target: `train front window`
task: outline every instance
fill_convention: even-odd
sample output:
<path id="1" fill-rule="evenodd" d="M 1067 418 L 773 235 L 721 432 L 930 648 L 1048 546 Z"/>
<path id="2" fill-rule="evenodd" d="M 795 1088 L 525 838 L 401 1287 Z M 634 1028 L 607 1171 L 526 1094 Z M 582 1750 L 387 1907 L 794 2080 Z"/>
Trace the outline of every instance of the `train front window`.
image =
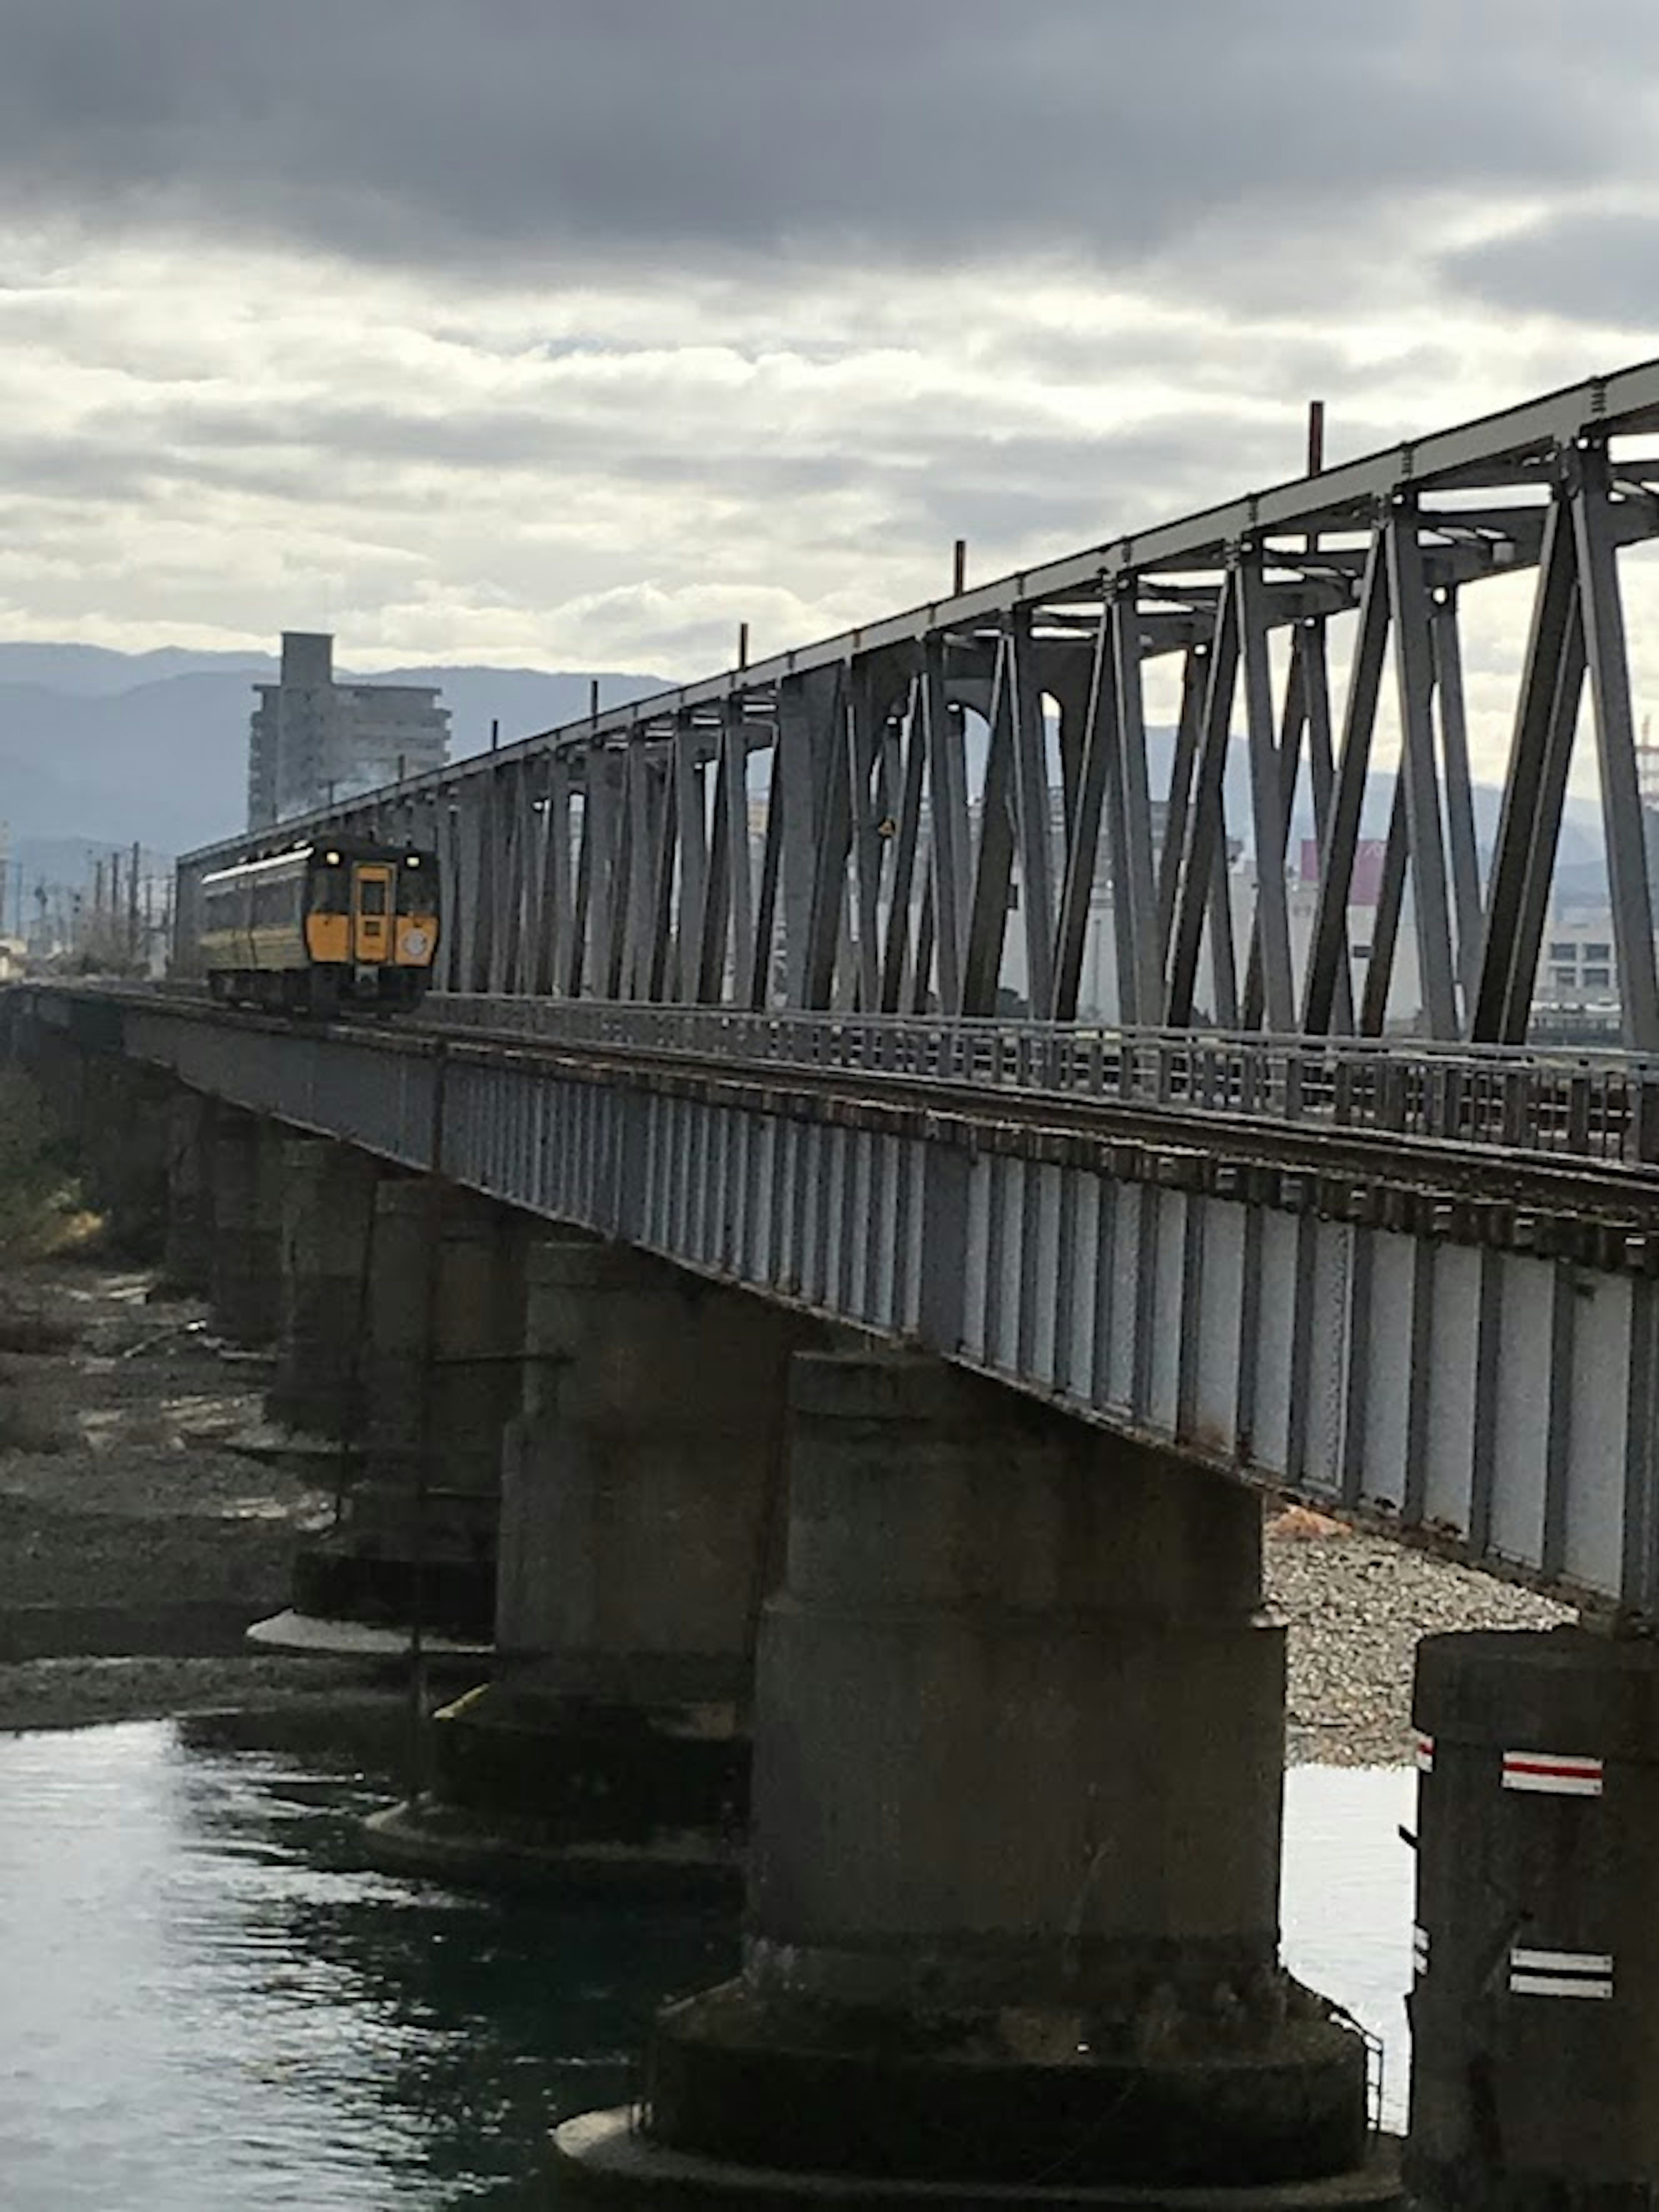
<path id="1" fill-rule="evenodd" d="M 323 868 L 313 872 L 311 884 L 309 909 L 313 915 L 345 915 L 349 911 L 348 879 L 343 870 Z"/>
<path id="2" fill-rule="evenodd" d="M 365 874 L 359 876 L 357 890 L 359 911 L 363 916 L 383 917 L 387 910 L 387 883 L 385 875 L 377 873 L 373 875 Z"/>
<path id="3" fill-rule="evenodd" d="M 398 869 L 397 888 L 397 911 L 404 915 L 429 913 L 432 908 L 436 873 L 417 858 L 405 860 Z"/>

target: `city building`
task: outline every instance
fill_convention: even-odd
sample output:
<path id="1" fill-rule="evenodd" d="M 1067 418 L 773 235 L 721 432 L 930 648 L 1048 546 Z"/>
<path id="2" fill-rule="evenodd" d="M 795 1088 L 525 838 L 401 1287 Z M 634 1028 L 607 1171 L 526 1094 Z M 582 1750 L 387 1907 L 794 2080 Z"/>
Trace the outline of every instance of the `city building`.
<path id="1" fill-rule="evenodd" d="M 255 686 L 260 702 L 250 720 L 248 827 L 259 830 L 331 805 L 355 793 L 442 766 L 447 755 L 449 717 L 435 687 L 336 682 L 332 672 L 333 638 L 326 634 L 284 633 L 279 682 Z"/>

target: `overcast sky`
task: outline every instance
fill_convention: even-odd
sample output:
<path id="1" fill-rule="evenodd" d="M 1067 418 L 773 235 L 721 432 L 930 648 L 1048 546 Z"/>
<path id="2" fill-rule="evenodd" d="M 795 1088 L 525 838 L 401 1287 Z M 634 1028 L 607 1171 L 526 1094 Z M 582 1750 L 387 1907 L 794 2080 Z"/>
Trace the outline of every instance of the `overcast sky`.
<path id="1" fill-rule="evenodd" d="M 739 618 L 761 654 L 937 593 L 960 534 L 981 577 L 1298 472 L 1306 399 L 1327 398 L 1336 458 L 1659 351 L 1659 13 L 1650 0 L 1393 0 L 1384 8 L 1287 0 L 0 0 L 0 636 L 266 647 L 283 626 L 333 628 L 351 665 L 463 659 L 697 673 L 727 662 Z M 1484 619 L 1472 639 L 1477 744 L 1492 756 L 1521 638 Z"/>

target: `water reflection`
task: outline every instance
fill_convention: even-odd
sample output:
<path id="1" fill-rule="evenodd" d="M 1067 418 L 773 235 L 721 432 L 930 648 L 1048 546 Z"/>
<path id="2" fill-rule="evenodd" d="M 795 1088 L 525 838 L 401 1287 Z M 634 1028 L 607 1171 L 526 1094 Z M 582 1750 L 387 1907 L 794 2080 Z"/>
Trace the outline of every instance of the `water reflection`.
<path id="1" fill-rule="evenodd" d="M 7 2212 L 222 2212 L 270 2203 L 321 2212 L 373 2208 L 526 2207 L 545 2202 L 533 2181 L 550 2117 L 625 2097 L 642 2023 L 665 1990 L 693 1988 L 730 1970 L 729 1916 L 683 1908 L 585 1910 L 501 1903 L 366 1872 L 356 1856 L 352 1817 L 380 1801 L 376 1786 L 264 1755 L 186 1753 L 166 1725 L 143 1725 L 0 1741 L 0 2166 Z"/>
<path id="2" fill-rule="evenodd" d="M 1409 2059 L 1404 1997 L 1410 1986 L 1414 1873 L 1413 1856 L 1398 1832 L 1416 1827 L 1416 1774 L 1412 1769 L 1362 1770 L 1304 1767 L 1286 1777 L 1283 1902 L 1284 1950 L 1287 1966 L 1304 1982 L 1335 1999 L 1383 2044 L 1383 2118 L 1396 2131 L 1405 2125 Z"/>
<path id="3" fill-rule="evenodd" d="M 354 1817 L 380 1800 L 380 1786 L 304 1758 L 185 1747 L 167 1724 L 141 1724 L 0 1740 L 0 2177 L 7 2212 L 221 2212 L 287 2204 L 300 2212 L 525 2208 L 546 2203 L 538 2176 L 550 2118 L 626 2097 L 641 2027 L 661 1996 L 720 1978 L 735 1948 L 728 1913 L 680 1905 L 556 1906 L 465 1895 L 365 1871 L 356 1852 Z M 1397 2118 L 1406 2087 L 1401 1994 L 1408 1975 L 1411 1861 L 1395 1829 L 1412 1818 L 1413 1777 L 1308 1770 L 1291 1776 L 1287 1806 L 1286 1949 L 1291 1964 L 1391 2042 L 1388 2085 Z"/>

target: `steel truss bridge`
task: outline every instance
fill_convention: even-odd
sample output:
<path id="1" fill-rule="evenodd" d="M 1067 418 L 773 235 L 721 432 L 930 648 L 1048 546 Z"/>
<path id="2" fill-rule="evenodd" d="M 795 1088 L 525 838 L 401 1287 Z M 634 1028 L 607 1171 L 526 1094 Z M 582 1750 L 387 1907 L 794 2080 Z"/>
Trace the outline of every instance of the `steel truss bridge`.
<path id="1" fill-rule="evenodd" d="M 1107 544 L 781 656 L 623 707 L 270 832 L 195 854 L 182 866 L 179 913 L 188 937 L 200 875 L 238 855 L 331 830 L 436 842 L 451 917 L 442 981 L 453 991 L 748 1007 L 990 1016 L 1011 957 L 1031 1015 L 1074 1019 L 1091 898 L 1109 878 L 1120 1022 L 1124 1025 L 1381 1035 L 1403 927 L 1414 933 L 1424 1035 L 1485 1044 L 1525 1040 L 1574 735 L 1587 690 L 1594 723 L 1626 1043 L 1659 1051 L 1659 1004 L 1618 553 L 1659 533 L 1659 455 L 1640 453 L 1659 424 L 1659 364 L 1649 364 Z M 1524 573 L 1534 580 L 1496 847 L 1483 874 L 1472 800 L 1460 633 L 1464 595 L 1483 582 Z M 1391 728 L 1398 757 L 1375 927 L 1361 982 L 1347 930 L 1356 850 L 1381 722 Z M 1293 957 L 1285 860 L 1300 794 L 1312 811 L 1321 854 L 1318 902 L 1305 958 Z M 1168 786 L 1154 792 L 1147 763 L 1148 672 L 1179 694 Z M 1230 918 L 1229 840 L 1254 854 L 1257 894 L 1245 942 Z M 1238 723 L 1248 761 L 1248 810 L 1229 820 L 1225 770 Z"/>
<path id="2" fill-rule="evenodd" d="M 436 844 L 448 903 L 441 985 L 419 1019 L 384 1028 L 287 1024 L 213 1008 L 183 980 L 168 993 L 37 991 L 30 1011 L 233 1102 L 981 1370 L 1101 1423 L 1638 1616 L 1659 1613 L 1659 997 L 1618 555 L 1659 532 L 1659 363 L 1632 369 L 538 737 L 182 862 L 178 911 L 186 953 L 200 877 L 231 859 L 336 830 Z M 1626 1050 L 1595 1056 L 1528 1050 L 1525 1039 L 1574 737 L 1587 699 L 1595 738 Z M 1462 611 L 1474 586 L 1521 574 L 1532 588 L 1498 836 L 1485 865 L 1476 837 L 1462 679 Z M 1398 752 L 1370 959 L 1347 936 L 1367 777 Z M 1108 884 L 1121 1018 L 1078 1018 L 1091 904 Z M 1320 882 L 1306 939 L 1292 933 L 1286 844 L 1302 805 L 1316 821 Z M 1389 986 L 1412 935 L 1423 1008 L 1413 1036 L 1385 1038 Z M 1158 682 L 1179 702 L 1167 778 L 1152 775 L 1148 699 Z M 1255 906 L 1237 917 L 1229 846 L 1255 855 Z M 1231 809 L 1227 766 L 1241 729 L 1249 806 Z M 1030 1018 L 996 1018 L 1011 975 Z"/>

